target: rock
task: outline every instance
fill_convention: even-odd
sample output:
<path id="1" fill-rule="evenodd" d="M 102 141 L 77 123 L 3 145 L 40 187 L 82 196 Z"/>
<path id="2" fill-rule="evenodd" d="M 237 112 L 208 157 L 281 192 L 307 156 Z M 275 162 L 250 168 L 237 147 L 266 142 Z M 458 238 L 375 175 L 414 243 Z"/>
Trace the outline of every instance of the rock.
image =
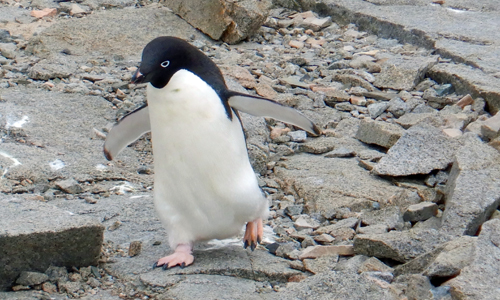
<path id="1" fill-rule="evenodd" d="M 406 131 L 398 141 L 389 150 L 386 156 L 383 157 L 374 169 L 375 174 L 381 175 L 400 176 L 405 176 L 417 174 L 427 174 L 433 170 L 438 170 L 447 168 L 452 162 L 455 151 L 458 147 L 458 141 L 447 136 L 438 129 L 426 124 L 422 124 L 417 127 L 414 126 Z"/>
<path id="2" fill-rule="evenodd" d="M 57 9 L 55 8 L 46 8 L 42 10 L 32 10 L 30 13 L 30 15 L 34 17 L 39 19 L 45 17 L 51 17 L 57 15 Z"/>
<path id="3" fill-rule="evenodd" d="M 444 283 L 445 286 L 449 286 L 451 295 L 455 299 L 495 299 L 498 295 L 497 291 L 493 287 L 500 287 L 500 279 L 497 275 L 500 270 L 500 266 L 498 258 L 500 257 L 500 220 L 491 220 L 484 223 L 480 234 L 477 239 L 477 246 L 473 254 L 466 259 L 470 263 L 462 269 L 458 276 Z"/>
<path id="4" fill-rule="evenodd" d="M 200 30 L 215 40 L 222 40 L 227 43 L 234 44 L 254 35 L 265 21 L 269 13 L 271 1 L 266 0 L 257 2 L 248 0 L 235 2 L 223 0 L 215 0 L 205 1 L 201 3 L 197 1 L 171 0 L 164 0 L 162 2 L 194 27 Z M 207 15 L 214 16 L 214 18 L 206 18 Z"/>
<path id="5" fill-rule="evenodd" d="M 363 120 L 360 125 L 356 134 L 355 138 L 365 143 L 371 144 L 375 144 L 381 146 L 385 148 L 389 148 L 393 146 L 403 134 L 405 130 L 396 124 L 392 124 L 380 121 L 367 121 Z"/>
<path id="6" fill-rule="evenodd" d="M 301 27 L 315 31 L 320 31 L 320 30 L 329 26 L 333 23 L 331 17 L 319 18 L 312 16 L 314 17 L 309 17 L 304 19 L 302 22 Z"/>
<path id="7" fill-rule="evenodd" d="M 325 246 L 319 245 L 317 246 L 310 246 L 303 250 L 299 257 L 300 260 L 309 259 L 314 259 L 325 256 L 339 256 L 337 255 L 345 256 L 349 256 L 354 255 L 353 245 L 345 245 Z"/>
<path id="8" fill-rule="evenodd" d="M 313 139 L 305 143 L 299 145 L 299 149 L 304 152 L 316 154 L 320 154 L 328 152 L 334 149 L 336 141 L 336 139 L 335 138 L 327 137 L 318 137 L 320 138 Z"/>
<path id="9" fill-rule="evenodd" d="M 350 100 L 351 104 L 359 106 L 365 106 L 367 103 L 367 101 L 365 97 L 363 96 L 357 96 L 351 95 Z"/>
<path id="10" fill-rule="evenodd" d="M 474 103 L 474 99 L 472 98 L 470 94 L 467 94 L 467 95 L 461 98 L 456 104 L 458 106 L 463 109 L 464 109 L 464 107 L 468 105 L 472 105 Z"/>
<path id="11" fill-rule="evenodd" d="M 278 94 L 269 84 L 262 82 L 256 83 L 255 90 L 259 96 L 270 99 L 275 99 L 278 95 Z"/>
<path id="12" fill-rule="evenodd" d="M 372 202 L 382 202 L 403 190 L 386 181 L 370 175 L 366 170 L 358 167 L 357 161 L 353 159 L 329 158 L 303 153 L 288 157 L 288 161 L 279 161 L 274 168 L 275 175 L 283 182 L 282 186 L 283 190 L 293 194 L 296 199 L 304 199 L 304 207 L 309 213 L 318 212 L 323 214 L 343 208 L 348 208 L 352 211 L 360 211 L 364 209 L 372 209 Z"/>
<path id="13" fill-rule="evenodd" d="M 387 272 L 391 273 L 393 272 L 393 268 L 392 268 L 381 262 L 381 261 L 374 257 L 370 257 L 370 258 L 364 261 L 358 269 L 357 271 L 358 273 L 369 272 Z"/>
<path id="14" fill-rule="evenodd" d="M 437 204 L 430 202 L 420 202 L 422 203 L 411 205 L 409 206 L 405 212 L 403 216 L 404 221 L 416 222 L 420 221 L 424 221 L 428 219 L 437 214 L 438 208 Z"/>
<path id="15" fill-rule="evenodd" d="M 411 274 L 409 275 L 403 275 L 396 278 L 395 283 L 400 284 L 404 284 L 406 288 L 405 289 L 405 294 L 408 300 L 431 299 L 443 299 L 434 297 L 436 296 L 431 292 L 433 286 L 428 278 L 422 275 L 418 274 Z"/>
<path id="16" fill-rule="evenodd" d="M 310 84 L 304 83 L 306 82 L 301 81 L 302 76 L 290 76 L 279 80 L 284 84 L 287 84 L 293 87 L 298 87 L 306 89 L 308 89 L 310 88 Z"/>
<path id="17" fill-rule="evenodd" d="M 307 215 L 303 215 L 301 216 L 295 220 L 294 224 L 295 228 L 299 231 L 304 229 L 308 229 L 310 228 L 315 229 L 319 227 L 319 223 L 318 222 Z"/>
<path id="18" fill-rule="evenodd" d="M 335 239 L 335 238 L 328 234 L 323 233 L 323 234 L 316 236 L 314 236 L 314 241 L 315 241 L 321 244 L 328 244 L 332 243 Z"/>
<path id="19" fill-rule="evenodd" d="M 372 84 L 359 76 L 355 75 L 345 74 L 340 74 L 338 73 L 334 75 L 333 76 L 332 80 L 334 81 L 341 82 L 346 85 L 353 87 L 361 87 L 367 90 L 368 91 L 374 91 L 375 89 Z"/>
<path id="20" fill-rule="evenodd" d="M 481 133 L 482 137 L 488 140 L 492 140 L 500 136 L 500 113 L 496 114 L 490 118 L 484 121 L 481 126 Z"/>
<path id="21" fill-rule="evenodd" d="M 61 190 L 69 194 L 78 194 L 82 192 L 83 192 L 83 188 L 79 185 L 77 181 L 71 178 L 72 179 L 61 180 L 56 182 L 56 186 Z"/>
<path id="22" fill-rule="evenodd" d="M 303 205 L 289 205 L 284 209 L 284 213 L 289 216 L 293 216 L 302 214 L 303 210 Z"/>
<path id="23" fill-rule="evenodd" d="M 365 91 L 361 93 L 361 95 L 367 98 L 371 98 L 376 100 L 387 101 L 388 101 L 398 96 L 396 95 L 398 94 L 385 92 L 379 91 Z"/>
<path id="24" fill-rule="evenodd" d="M 314 274 L 326 273 L 331 271 L 334 267 L 338 260 L 339 256 L 340 255 L 326 255 L 328 256 L 323 256 L 313 259 L 304 259 L 303 262 L 305 271 L 306 270 Z"/>
<path id="25" fill-rule="evenodd" d="M 57 286 L 54 284 L 50 282 L 44 282 L 42 285 L 42 289 L 43 291 L 48 293 L 51 294 L 57 293 Z M 94 280 L 96 279 L 94 278 L 93 278 Z"/>
<path id="26" fill-rule="evenodd" d="M 362 213 L 361 219 L 361 223 L 366 226 L 373 225 L 380 225 L 382 224 L 386 226 L 386 228 L 400 230 L 404 227 L 402 215 L 398 207 L 394 206 L 390 206 L 377 210 L 370 211 Z"/>
<path id="27" fill-rule="evenodd" d="M 340 148 L 335 149 L 325 154 L 324 157 L 330 158 L 341 157 L 351 157 L 355 156 L 355 152 L 354 151 L 344 147 L 340 147 Z"/>
<path id="28" fill-rule="evenodd" d="M 292 142 L 305 142 L 307 139 L 307 132 L 302 130 L 300 130 L 296 131 L 288 132 L 287 135 L 290 136 Z"/>
<path id="29" fill-rule="evenodd" d="M 340 111 L 351 111 L 355 110 L 355 108 L 352 104 L 345 102 L 341 102 L 343 103 L 339 103 L 335 104 L 334 108 Z"/>
<path id="30" fill-rule="evenodd" d="M 375 76 L 376 78 L 374 85 L 379 88 L 384 88 L 398 90 L 412 90 L 423 78 L 427 71 L 433 67 L 437 62 L 437 56 L 427 57 L 394 56 L 393 56 L 382 64 L 382 70 Z"/>
<path id="31" fill-rule="evenodd" d="M 340 121 L 335 129 L 335 133 L 339 136 L 348 137 L 355 137 L 361 122 L 361 120 L 354 118 L 346 118 L 348 119 L 343 119 Z"/>
<path id="32" fill-rule="evenodd" d="M 359 275 L 353 272 L 341 271 L 331 271 L 306 278 L 300 282 L 289 286 L 283 291 L 278 292 L 274 297 L 277 299 L 332 299 L 332 295 L 338 299 L 376 299 L 393 300 L 402 299 L 392 290 L 391 290 L 388 283 L 382 284 L 368 276 Z"/>
<path id="33" fill-rule="evenodd" d="M 423 270 L 422 274 L 430 278 L 447 278 L 454 277 L 459 274 L 464 267 L 470 264 L 471 260 L 475 253 L 476 247 L 476 237 L 463 236 L 459 238 L 444 244 L 442 250 Z"/>
<path id="34" fill-rule="evenodd" d="M 82 16 L 87 13 L 87 10 L 86 10 L 79 5 L 77 4 L 72 4 L 70 8 L 70 12 L 69 12 L 71 16 L 78 16 L 76 17 Z"/>
<path id="35" fill-rule="evenodd" d="M 288 44 L 290 47 L 298 49 L 302 49 L 305 45 L 304 42 L 299 41 L 295 40 L 291 40 Z"/>
<path id="36" fill-rule="evenodd" d="M 48 280 L 49 278 L 46 274 L 37 272 L 33 272 L 23 271 L 20 275 L 16 282 L 18 284 L 26 286 L 31 286 L 40 284 Z"/>
<path id="37" fill-rule="evenodd" d="M 351 218 L 343 219 L 334 224 L 332 224 L 318 228 L 315 232 L 316 234 L 320 234 L 327 233 L 329 234 L 340 229 L 347 228 L 351 229 L 356 227 L 359 223 L 359 219 L 355 217 L 349 217 Z"/>
<path id="38" fill-rule="evenodd" d="M 72 64 L 64 64 L 64 61 L 56 61 L 42 60 L 29 69 L 28 76 L 30 78 L 38 80 L 46 80 L 58 78 L 66 78 L 70 77 L 73 73 Z"/>
<path id="39" fill-rule="evenodd" d="M 253 76 L 248 70 L 242 67 L 236 65 L 234 66 L 224 66 L 224 65 L 220 67 L 220 68 L 224 75 L 228 75 L 231 76 L 237 80 L 244 88 L 251 89 L 256 87 L 257 83 L 256 79 Z"/>
<path id="40" fill-rule="evenodd" d="M 442 229 L 447 233 L 458 236 L 464 235 L 474 235 L 482 224 L 493 212 L 500 205 L 500 153 L 491 147 L 482 143 L 474 134 L 465 134 L 462 140 L 462 145 L 456 152 L 453 164 L 446 187 L 446 208 L 443 215 L 442 222 Z"/>
<path id="41" fill-rule="evenodd" d="M 409 111 L 410 111 L 410 108 L 408 104 L 400 98 L 399 97 L 395 97 L 389 101 L 387 111 L 393 114 L 396 118 L 400 117 Z"/>
<path id="42" fill-rule="evenodd" d="M 132 241 L 129 246 L 128 253 L 129 256 L 132 257 L 136 256 L 140 254 L 142 249 L 142 242 L 140 241 Z"/>
<path id="43" fill-rule="evenodd" d="M 404 128 L 407 129 L 426 120 L 427 120 L 432 117 L 438 115 L 435 113 L 407 113 L 402 116 L 398 118 L 395 122 L 400 125 Z"/>
<path id="44" fill-rule="evenodd" d="M 25 270 L 43 272 L 52 264 L 70 267 L 79 267 L 97 264 L 99 257 L 103 240 L 103 227 L 98 220 L 78 215 L 71 215 L 66 211 L 58 209 L 51 205 L 20 199 L 7 198 L 0 201 L 2 209 L 0 211 L 0 247 L 3 253 L 0 257 L 0 265 L 4 266 L 0 271 L 0 289 L 4 290 Z M 38 249 L 44 249 L 41 256 Z M 20 221 L 21 216 L 23 220 L 30 220 L 30 222 Z M 36 260 L 36 264 L 31 263 Z"/>
<path id="45" fill-rule="evenodd" d="M 401 231 L 392 231 L 381 234 L 361 234 L 356 236 L 354 240 L 354 249 L 355 253 L 380 258 L 389 258 L 401 262 L 406 262 L 418 256 L 434 249 L 451 237 L 433 229 L 428 230 L 414 230 L 399 232 Z"/>
<path id="46" fill-rule="evenodd" d="M 375 103 L 368 105 L 368 110 L 371 118 L 374 119 L 375 119 L 383 113 L 388 108 L 389 104 L 386 102 L 377 102 L 379 103 Z"/>

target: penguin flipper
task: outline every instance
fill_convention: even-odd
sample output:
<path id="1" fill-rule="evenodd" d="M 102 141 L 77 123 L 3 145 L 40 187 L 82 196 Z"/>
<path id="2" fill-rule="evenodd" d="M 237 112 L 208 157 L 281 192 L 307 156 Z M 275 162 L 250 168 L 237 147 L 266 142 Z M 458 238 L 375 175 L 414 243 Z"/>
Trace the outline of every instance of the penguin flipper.
<path id="1" fill-rule="evenodd" d="M 228 91 L 228 102 L 231 107 L 235 109 L 255 116 L 266 117 L 270 117 L 278 120 L 301 128 L 313 135 L 317 136 L 321 134 L 320 129 L 310 120 L 298 111 L 290 107 L 284 106 L 272 100 L 265 98 L 244 94 L 233 91 Z"/>
<path id="2" fill-rule="evenodd" d="M 151 131 L 149 115 L 149 110 L 147 105 L 144 105 L 128 114 L 114 125 L 106 137 L 103 151 L 107 160 L 111 160 L 115 157 L 126 147 L 138 139 L 144 134 Z"/>

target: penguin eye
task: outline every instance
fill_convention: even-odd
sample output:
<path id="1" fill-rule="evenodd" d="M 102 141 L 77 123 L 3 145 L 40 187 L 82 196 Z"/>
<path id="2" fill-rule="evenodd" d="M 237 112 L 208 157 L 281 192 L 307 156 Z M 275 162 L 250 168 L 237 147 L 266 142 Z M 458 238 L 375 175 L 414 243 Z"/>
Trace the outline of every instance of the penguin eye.
<path id="1" fill-rule="evenodd" d="M 170 62 L 171 61 L 165 60 L 167 61 L 163 61 L 160 65 L 161 65 L 161 67 L 165 68 L 169 66 Z"/>

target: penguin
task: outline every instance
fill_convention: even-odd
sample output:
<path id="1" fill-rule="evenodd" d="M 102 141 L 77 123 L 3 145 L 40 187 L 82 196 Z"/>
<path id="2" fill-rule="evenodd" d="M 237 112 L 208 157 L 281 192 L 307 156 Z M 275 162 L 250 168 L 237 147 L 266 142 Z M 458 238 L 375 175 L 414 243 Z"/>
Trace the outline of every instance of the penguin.
<path id="1" fill-rule="evenodd" d="M 217 65 L 201 51 L 184 40 L 176 37 L 164 36 L 156 38 L 147 44 L 143 50 L 140 66 L 131 79 L 132 84 L 147 83 L 147 104 L 126 115 L 108 133 L 104 146 L 104 155 L 109 160 L 115 158 L 123 149 L 146 133 L 151 131 L 152 137 L 154 164 L 154 204 L 157 215 L 166 229 L 170 246 L 175 252 L 158 260 L 153 267 L 171 268 L 177 266 L 184 267 L 194 263 L 193 246 L 195 242 L 213 239 L 225 239 L 238 234 L 245 224 L 244 247 L 254 250 L 263 237 L 263 222 L 268 216 L 268 204 L 249 161 L 243 128 L 238 113 L 240 111 L 256 116 L 269 117 L 300 127 L 315 136 L 320 134 L 320 129 L 300 112 L 268 99 L 229 90 Z"/>

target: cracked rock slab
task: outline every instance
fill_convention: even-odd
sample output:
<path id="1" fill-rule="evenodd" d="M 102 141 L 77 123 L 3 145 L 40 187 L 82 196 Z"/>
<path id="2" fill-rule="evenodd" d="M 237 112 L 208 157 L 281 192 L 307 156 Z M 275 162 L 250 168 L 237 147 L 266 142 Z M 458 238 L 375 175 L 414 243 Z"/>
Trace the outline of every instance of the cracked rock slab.
<path id="1" fill-rule="evenodd" d="M 474 235 L 485 220 L 490 216 L 500 203 L 500 153 L 493 148 L 483 143 L 473 134 L 465 134 L 463 145 L 457 151 L 447 185 L 446 207 L 442 219 L 442 229 L 446 232 L 453 235 Z"/>
<path id="2" fill-rule="evenodd" d="M 453 161 L 453 156 L 459 144 L 458 140 L 449 137 L 440 130 L 432 126 L 426 124 L 422 124 L 408 129 L 396 143 L 380 161 L 374 168 L 374 173 L 378 175 L 401 176 L 405 176 L 419 174 L 427 174 L 433 170 L 439 170 L 447 168 Z"/>
<path id="3" fill-rule="evenodd" d="M 362 121 L 357 132 L 355 137 L 361 141 L 370 144 L 375 144 L 381 146 L 385 148 L 389 148 L 393 146 L 402 135 L 404 133 L 404 129 L 397 125 L 379 121 Z"/>
<path id="4" fill-rule="evenodd" d="M 22 271 L 34 271 L 43 272 L 51 265 L 57 265 L 69 267 L 82 267 L 97 264 L 102 246 L 104 228 L 97 219 L 72 214 L 67 211 L 59 209 L 52 205 L 21 199 L 8 198 L 0 200 L 0 251 L 0 291 L 9 288 Z"/>

